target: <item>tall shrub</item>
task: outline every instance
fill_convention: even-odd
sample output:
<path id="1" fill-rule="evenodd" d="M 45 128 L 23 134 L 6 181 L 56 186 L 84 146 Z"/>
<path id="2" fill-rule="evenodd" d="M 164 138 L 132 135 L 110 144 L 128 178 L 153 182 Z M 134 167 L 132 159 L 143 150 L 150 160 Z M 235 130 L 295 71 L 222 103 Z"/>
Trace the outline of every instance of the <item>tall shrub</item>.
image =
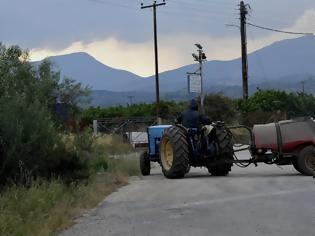
<path id="1" fill-rule="evenodd" d="M 46 61 L 37 68 L 33 68 L 28 59 L 28 53 L 15 46 L 7 48 L 0 43 L 0 184 L 9 181 L 26 183 L 28 178 L 59 176 L 63 176 L 72 177 L 74 172 L 87 169 L 87 164 L 79 158 L 75 152 L 67 150 L 58 133 L 55 122 L 52 120 L 53 113 L 51 109 L 54 105 L 56 101 L 56 93 L 65 100 L 68 99 L 71 105 L 75 105 L 76 97 L 82 95 L 80 92 L 81 85 L 67 80 L 60 82 L 59 72 L 53 72 L 50 63 Z M 72 96 L 65 96 L 68 94 Z"/>

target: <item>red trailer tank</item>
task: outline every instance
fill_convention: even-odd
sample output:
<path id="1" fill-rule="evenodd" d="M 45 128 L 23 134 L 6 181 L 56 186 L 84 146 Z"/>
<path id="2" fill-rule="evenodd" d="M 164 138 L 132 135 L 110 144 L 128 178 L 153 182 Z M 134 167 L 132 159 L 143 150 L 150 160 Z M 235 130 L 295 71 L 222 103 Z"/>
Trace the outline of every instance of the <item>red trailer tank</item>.
<path id="1" fill-rule="evenodd" d="M 296 151 L 303 147 L 315 144 L 315 124 L 313 120 L 300 121 L 298 120 L 288 120 L 286 121 L 282 121 L 278 123 L 274 123 L 258 125 L 254 125 L 253 129 L 254 141 L 256 149 L 261 149 L 275 151 L 281 151 L 285 153 L 291 153 Z"/>
<path id="2" fill-rule="evenodd" d="M 280 165 L 293 164 L 296 170 L 305 175 L 315 175 L 315 123 L 313 119 L 301 119 L 297 120 L 288 120 L 274 123 L 258 125 L 254 125 L 253 129 L 251 154 L 258 160 L 261 160 L 268 164 L 274 163 Z"/>

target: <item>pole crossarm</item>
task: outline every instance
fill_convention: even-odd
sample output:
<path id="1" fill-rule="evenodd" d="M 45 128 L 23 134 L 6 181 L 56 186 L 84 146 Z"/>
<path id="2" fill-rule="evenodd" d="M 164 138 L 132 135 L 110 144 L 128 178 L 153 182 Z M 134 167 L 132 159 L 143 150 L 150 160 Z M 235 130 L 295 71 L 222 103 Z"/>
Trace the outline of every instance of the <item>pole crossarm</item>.
<path id="1" fill-rule="evenodd" d="M 196 72 L 190 73 L 192 72 L 188 72 L 185 74 L 190 75 L 201 75 L 201 73 L 197 73 L 198 70 L 199 72 L 199 68 Z"/>
<path id="2" fill-rule="evenodd" d="M 164 5 L 166 5 L 166 3 L 164 2 L 162 3 L 156 3 L 158 4 L 155 3 L 151 5 L 144 6 L 142 5 L 141 9 L 152 8 L 152 7 L 156 7 Z"/>

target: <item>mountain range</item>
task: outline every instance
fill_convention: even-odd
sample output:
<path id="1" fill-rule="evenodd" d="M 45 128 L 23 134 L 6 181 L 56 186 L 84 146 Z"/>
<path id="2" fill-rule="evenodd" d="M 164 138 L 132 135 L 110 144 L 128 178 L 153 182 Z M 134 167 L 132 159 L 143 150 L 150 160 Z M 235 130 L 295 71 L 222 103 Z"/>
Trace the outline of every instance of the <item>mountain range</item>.
<path id="1" fill-rule="evenodd" d="M 92 105 L 100 105 L 105 106 L 115 104 L 124 104 L 128 101 L 127 97 L 132 96 L 135 102 L 154 101 L 155 83 L 154 76 L 144 78 L 127 71 L 112 68 L 103 64 L 88 54 L 80 52 L 66 55 L 50 57 L 49 59 L 54 63 L 56 70 L 60 70 L 62 76 L 70 77 L 85 85 L 90 85 L 93 90 L 98 90 L 92 93 Z M 281 88 L 290 90 L 300 88 L 301 81 L 306 80 L 311 84 L 315 69 L 315 38 L 311 36 L 306 36 L 298 38 L 279 41 L 256 51 L 248 55 L 248 61 L 250 90 L 253 91 L 258 87 L 263 88 Z M 233 97 L 237 97 L 241 95 L 241 58 L 225 61 L 208 61 L 204 63 L 204 84 L 206 92 L 215 92 L 222 91 L 228 95 Z M 196 63 L 176 69 L 160 73 L 160 89 L 162 98 L 175 99 L 185 99 L 187 96 L 187 78 L 186 73 L 195 71 L 198 67 Z M 100 100 L 107 101 L 102 103 L 96 101 Z"/>

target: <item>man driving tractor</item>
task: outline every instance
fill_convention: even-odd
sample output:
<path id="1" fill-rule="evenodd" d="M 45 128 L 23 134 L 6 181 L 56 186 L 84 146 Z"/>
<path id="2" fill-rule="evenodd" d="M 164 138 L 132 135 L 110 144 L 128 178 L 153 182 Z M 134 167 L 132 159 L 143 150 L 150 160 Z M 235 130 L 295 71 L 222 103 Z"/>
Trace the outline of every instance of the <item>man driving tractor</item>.
<path id="1" fill-rule="evenodd" d="M 200 129 L 201 126 L 206 125 L 210 125 L 211 123 L 210 119 L 205 115 L 198 112 L 198 105 L 196 101 L 197 100 L 192 99 L 190 103 L 189 109 L 183 112 L 177 117 L 176 122 L 176 123 L 181 124 L 187 128 L 196 128 Z"/>
<path id="2" fill-rule="evenodd" d="M 213 138 L 209 136 L 212 128 L 210 125 L 211 123 L 210 119 L 206 115 L 199 112 L 198 111 L 198 105 L 196 101 L 197 100 L 192 99 L 189 106 L 189 109 L 188 109 L 180 114 L 176 120 L 176 123 L 179 124 L 183 125 L 185 128 L 190 129 L 197 129 L 197 134 L 201 134 L 201 139 L 197 138 L 198 137 L 195 138 L 202 142 L 200 144 L 201 146 L 201 153 L 205 155 L 210 151 L 213 150 L 213 145 L 210 144 Z"/>

